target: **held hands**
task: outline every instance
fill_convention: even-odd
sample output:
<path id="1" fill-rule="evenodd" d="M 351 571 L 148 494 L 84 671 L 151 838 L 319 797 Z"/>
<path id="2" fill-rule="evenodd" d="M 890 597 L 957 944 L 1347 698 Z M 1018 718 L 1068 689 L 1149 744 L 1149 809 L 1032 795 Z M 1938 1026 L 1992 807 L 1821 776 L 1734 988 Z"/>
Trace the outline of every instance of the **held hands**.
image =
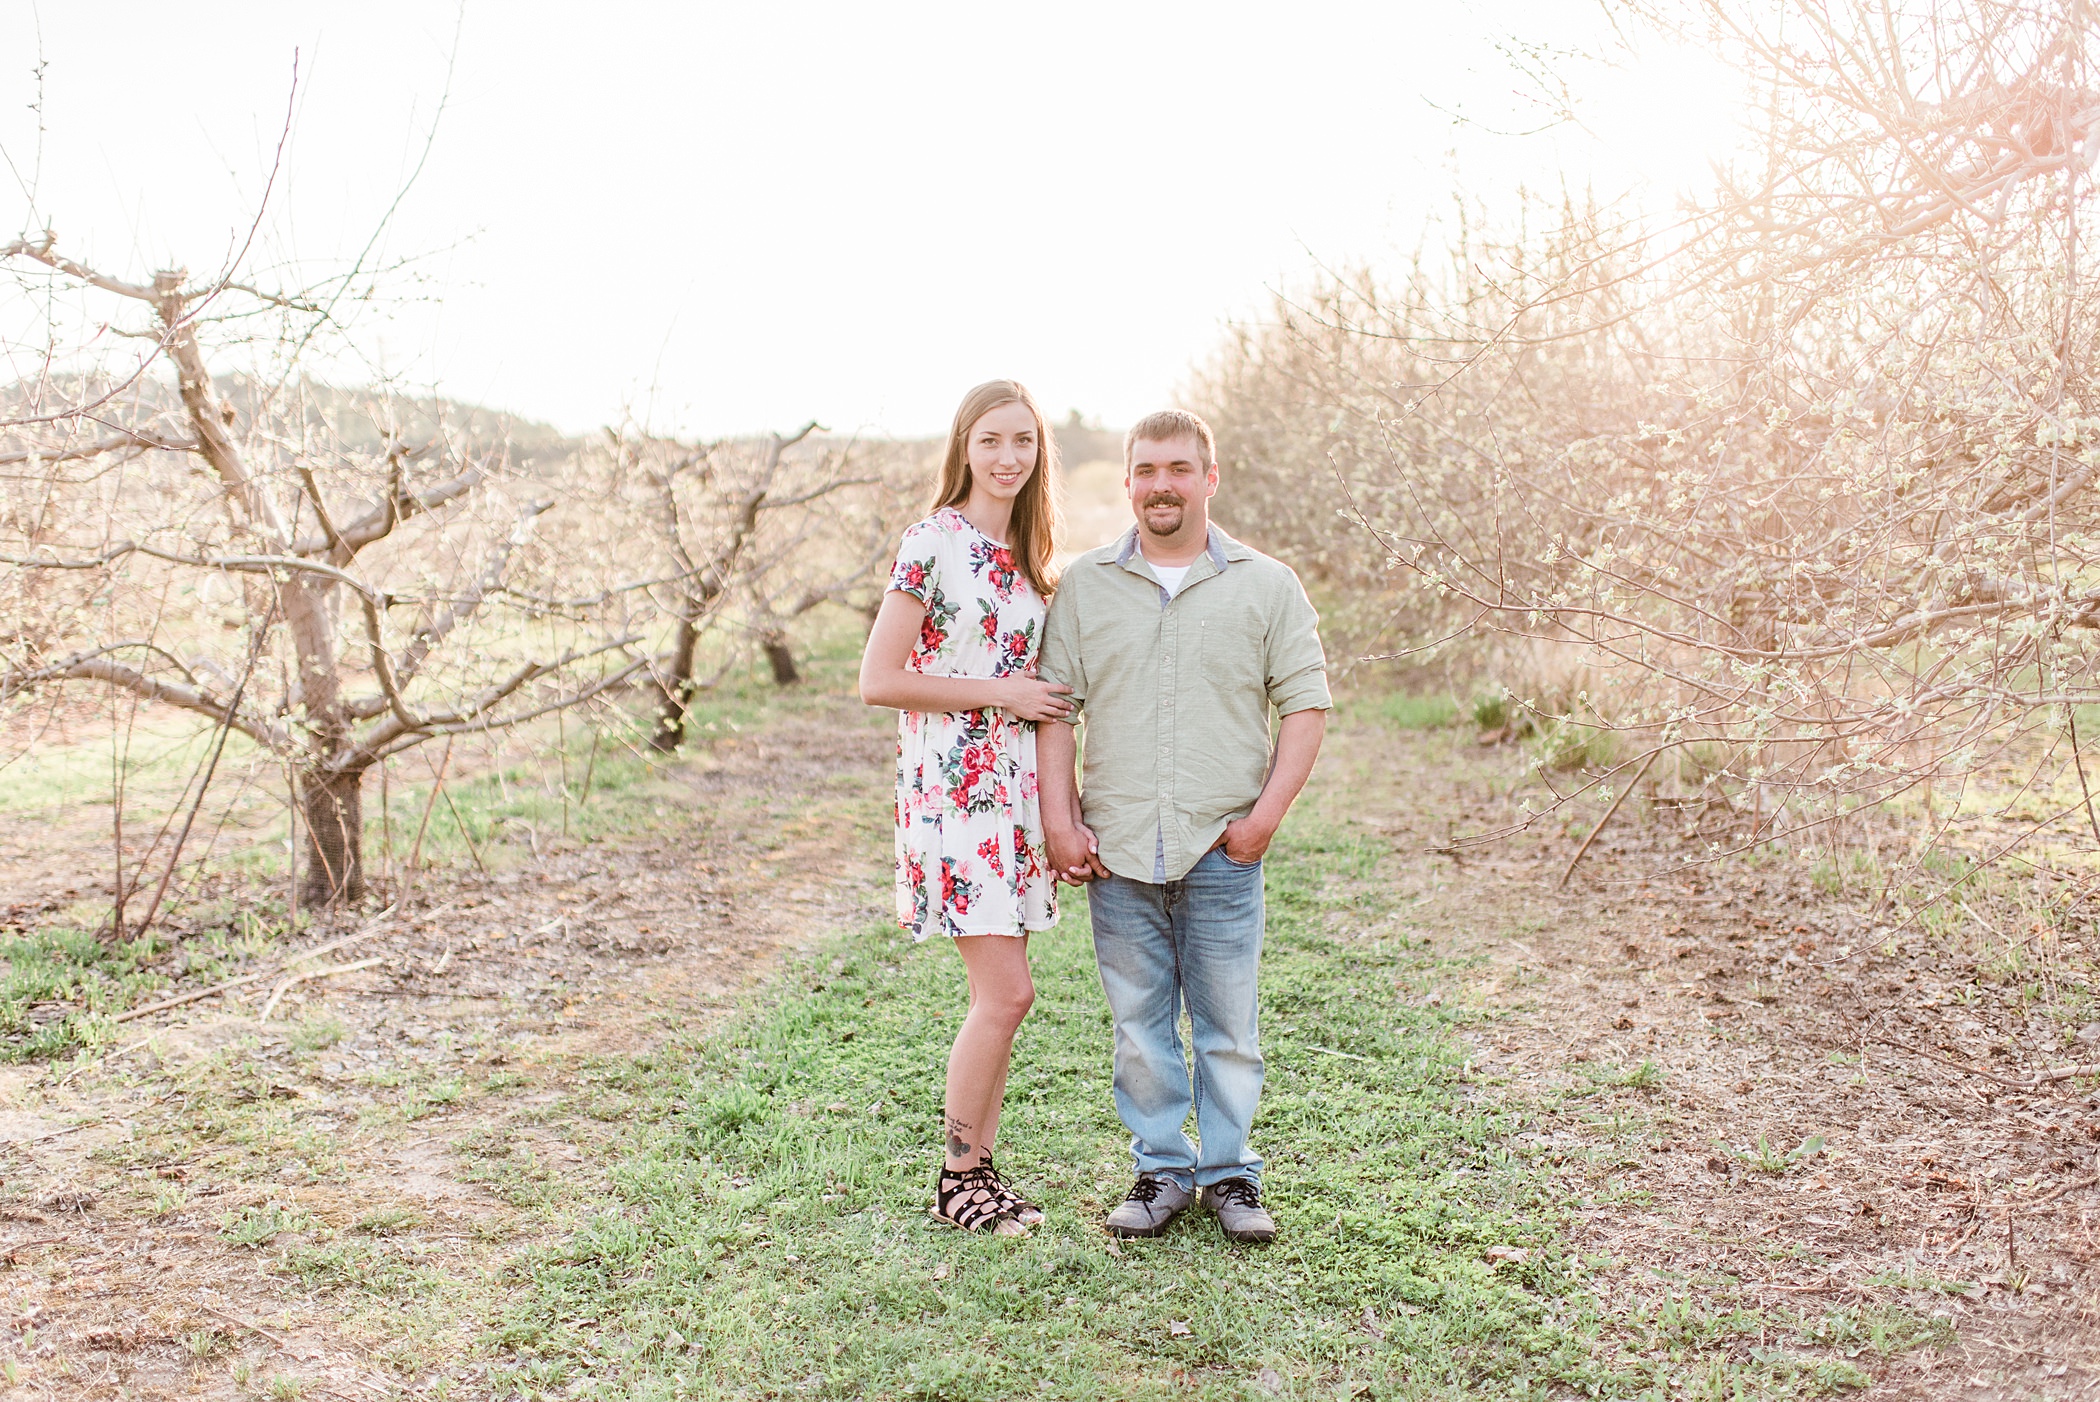
<path id="1" fill-rule="evenodd" d="M 1082 823 L 1075 823 L 1068 827 L 1046 829 L 1045 835 L 1048 852 L 1056 878 L 1075 886 L 1110 874 L 1098 858 L 1098 842 L 1093 832 Z"/>
<path id="2" fill-rule="evenodd" d="M 1068 720 L 1074 712 L 1071 704 L 1064 699 L 1072 690 L 1069 686 L 1043 681 L 1035 677 L 1023 676 L 1003 680 L 996 704 L 1014 719 L 1033 722 L 1050 722 Z"/>

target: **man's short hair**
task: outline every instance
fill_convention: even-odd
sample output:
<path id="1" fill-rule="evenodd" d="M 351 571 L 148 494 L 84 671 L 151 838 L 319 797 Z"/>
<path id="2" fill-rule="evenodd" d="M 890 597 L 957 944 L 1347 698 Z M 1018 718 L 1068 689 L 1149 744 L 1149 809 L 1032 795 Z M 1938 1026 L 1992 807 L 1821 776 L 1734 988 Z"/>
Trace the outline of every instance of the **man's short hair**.
<path id="1" fill-rule="evenodd" d="M 1200 416 L 1186 411 L 1169 409 L 1150 413 L 1138 421 L 1126 432 L 1125 445 L 1126 472 L 1132 464 L 1134 446 L 1137 441 L 1165 442 L 1183 438 L 1194 438 L 1202 451 L 1202 465 L 1206 467 L 1216 461 L 1215 442 L 1211 428 Z"/>

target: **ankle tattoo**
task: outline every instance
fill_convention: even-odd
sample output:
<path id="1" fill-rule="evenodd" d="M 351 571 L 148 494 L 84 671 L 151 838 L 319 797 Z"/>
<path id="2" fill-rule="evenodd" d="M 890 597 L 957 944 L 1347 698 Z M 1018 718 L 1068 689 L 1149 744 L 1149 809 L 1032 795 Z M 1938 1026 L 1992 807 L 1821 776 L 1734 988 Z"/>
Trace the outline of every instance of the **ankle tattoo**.
<path id="1" fill-rule="evenodd" d="M 972 1131 L 972 1127 L 949 1114 L 945 1119 L 947 1138 L 947 1152 L 951 1158 L 961 1158 L 973 1152 L 973 1147 L 967 1137 Z"/>

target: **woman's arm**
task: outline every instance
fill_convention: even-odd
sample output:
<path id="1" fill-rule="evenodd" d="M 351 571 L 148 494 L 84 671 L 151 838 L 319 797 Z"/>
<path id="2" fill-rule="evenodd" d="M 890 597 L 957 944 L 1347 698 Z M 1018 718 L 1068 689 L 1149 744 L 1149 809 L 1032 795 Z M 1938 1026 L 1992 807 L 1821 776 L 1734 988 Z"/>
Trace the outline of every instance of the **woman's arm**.
<path id="1" fill-rule="evenodd" d="M 1041 725 L 1037 732 L 1039 803 L 1049 855 L 1057 876 L 1075 885 L 1109 874 L 1099 861 L 1097 836 L 1084 824 L 1075 778 L 1076 736 L 1068 721 Z"/>
<path id="2" fill-rule="evenodd" d="M 1040 722 L 1065 718 L 1072 708 L 1061 697 L 1071 689 L 1025 676 L 998 678 L 941 677 L 914 672 L 906 665 L 918 638 L 926 607 L 920 600 L 898 589 L 886 593 L 864 650 L 859 679 L 859 693 L 865 704 L 901 710 L 942 713 L 1001 708 L 1018 719 Z"/>

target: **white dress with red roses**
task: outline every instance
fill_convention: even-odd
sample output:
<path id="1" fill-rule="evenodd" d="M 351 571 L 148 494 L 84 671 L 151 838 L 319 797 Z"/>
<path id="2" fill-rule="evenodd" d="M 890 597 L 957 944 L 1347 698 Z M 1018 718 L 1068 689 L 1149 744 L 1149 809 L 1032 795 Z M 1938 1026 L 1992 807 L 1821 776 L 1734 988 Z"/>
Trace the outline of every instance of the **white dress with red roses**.
<path id="1" fill-rule="evenodd" d="M 1035 727 L 995 709 L 950 713 L 901 712 L 895 837 L 898 922 L 919 941 L 934 935 L 1016 935 L 1049 927 L 1057 920 L 1056 899 L 1040 822 Z M 906 665 L 927 675 L 991 678 L 1033 673 L 1047 605 L 1016 565 L 1010 547 L 988 538 L 955 509 L 944 508 L 906 530 L 888 586 L 926 605 L 920 636 Z"/>

